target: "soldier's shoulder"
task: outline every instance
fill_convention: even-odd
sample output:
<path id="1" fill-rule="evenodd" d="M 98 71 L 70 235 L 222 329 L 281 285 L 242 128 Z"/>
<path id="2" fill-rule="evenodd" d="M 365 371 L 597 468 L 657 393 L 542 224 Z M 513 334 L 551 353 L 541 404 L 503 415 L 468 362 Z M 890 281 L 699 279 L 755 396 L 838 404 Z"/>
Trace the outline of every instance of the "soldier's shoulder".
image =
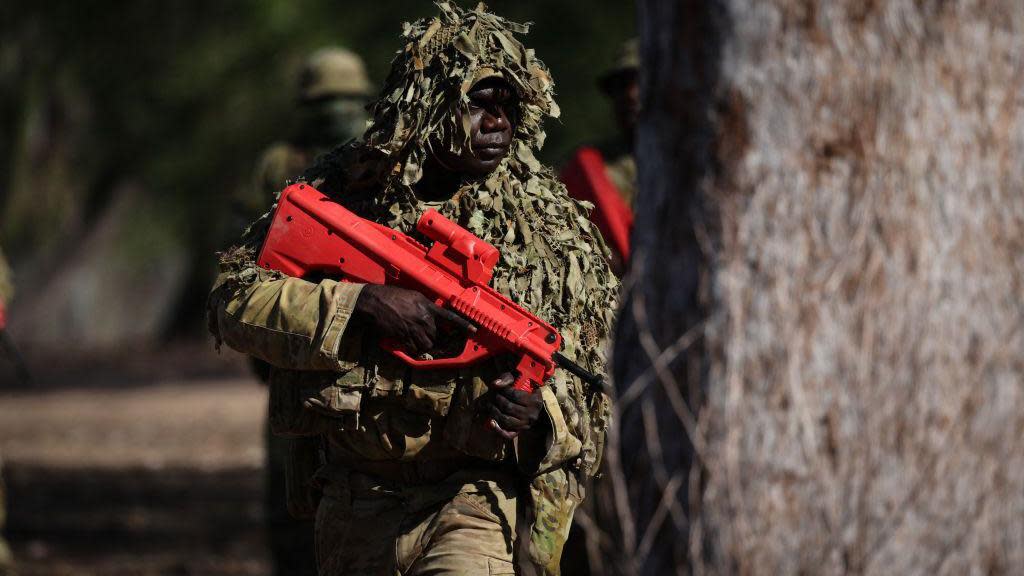
<path id="1" fill-rule="evenodd" d="M 368 189 L 376 190 L 382 176 L 377 172 L 382 162 L 376 156 L 380 153 L 357 141 L 353 141 L 338 146 L 333 149 L 318 156 L 303 174 L 301 178 L 329 196 L 339 197 Z"/>
<path id="2" fill-rule="evenodd" d="M 620 187 L 627 185 L 631 188 L 635 186 L 637 175 L 637 167 L 635 159 L 632 153 L 626 153 L 617 157 L 606 160 L 606 168 L 614 183 Z"/>
<path id="3" fill-rule="evenodd" d="M 281 141 L 273 143 L 264 150 L 257 165 L 257 171 L 264 175 L 283 175 L 283 179 L 291 179 L 299 176 L 312 159 L 308 157 L 308 152 L 288 142 Z"/>

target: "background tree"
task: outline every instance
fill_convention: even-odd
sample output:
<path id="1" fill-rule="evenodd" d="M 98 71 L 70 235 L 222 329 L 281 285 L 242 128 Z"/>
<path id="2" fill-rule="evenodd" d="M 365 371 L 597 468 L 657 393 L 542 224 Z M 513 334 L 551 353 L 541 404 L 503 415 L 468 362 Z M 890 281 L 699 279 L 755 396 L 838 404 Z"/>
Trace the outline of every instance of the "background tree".
<path id="1" fill-rule="evenodd" d="M 638 155 L 641 183 L 635 243 L 638 259 L 616 349 L 622 452 L 610 474 L 623 537 L 610 539 L 626 572 L 752 574 L 1010 574 L 1024 572 L 1024 393 L 1024 161 L 1024 53 L 1019 47 L 1024 14 L 1015 0 L 670 1 L 640 0 L 639 18 L 645 73 Z"/>

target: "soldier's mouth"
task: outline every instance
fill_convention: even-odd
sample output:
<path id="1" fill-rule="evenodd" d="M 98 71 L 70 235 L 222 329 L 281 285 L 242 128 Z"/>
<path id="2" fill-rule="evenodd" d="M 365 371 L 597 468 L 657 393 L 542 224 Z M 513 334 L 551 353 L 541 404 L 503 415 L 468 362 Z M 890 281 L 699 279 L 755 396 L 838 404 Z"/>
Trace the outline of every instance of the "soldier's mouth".
<path id="1" fill-rule="evenodd" d="M 488 145 L 473 148 L 475 154 L 478 158 L 486 160 L 505 156 L 508 153 L 509 147 L 508 145 Z"/>

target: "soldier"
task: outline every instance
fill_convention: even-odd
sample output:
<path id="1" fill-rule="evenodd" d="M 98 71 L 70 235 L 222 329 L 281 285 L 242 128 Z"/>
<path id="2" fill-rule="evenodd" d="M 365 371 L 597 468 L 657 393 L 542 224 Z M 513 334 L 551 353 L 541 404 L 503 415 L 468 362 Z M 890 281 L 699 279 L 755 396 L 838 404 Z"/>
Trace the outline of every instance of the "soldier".
<path id="1" fill-rule="evenodd" d="M 240 189 L 233 199 L 234 216 L 238 221 L 239 231 L 264 213 L 272 203 L 274 195 L 308 168 L 316 156 L 339 144 L 361 136 L 367 120 L 365 107 L 370 91 L 370 85 L 362 59 L 350 50 L 334 47 L 327 47 L 317 51 L 308 58 L 299 77 L 295 123 L 292 136 L 288 140 L 273 144 L 263 153 L 255 171 L 252 186 Z"/>
<path id="2" fill-rule="evenodd" d="M 598 87 L 610 100 L 619 134 L 617 139 L 598 147 L 581 147 L 562 170 L 561 177 L 573 197 L 592 202 L 595 206 L 591 216 L 612 250 L 612 266 L 620 274 L 625 270 L 629 257 L 629 238 L 633 219 L 632 210 L 637 188 L 637 171 L 633 153 L 634 138 L 639 110 L 639 86 L 638 81 L 639 59 L 637 42 L 635 38 L 624 43 L 613 66 L 598 79 Z"/>
<path id="3" fill-rule="evenodd" d="M 0 576 L 14 576 L 14 564 L 10 549 L 2 533 L 5 523 L 6 504 L 5 499 L 6 495 L 2 477 L 2 462 L 0 462 Z M 3 330 L 6 321 L 5 314 L 6 306 L 13 296 L 13 284 L 10 269 L 1 249 L 0 251 L 0 330 Z"/>
<path id="4" fill-rule="evenodd" d="M 365 107 L 371 87 L 362 60 L 350 50 L 328 46 L 317 51 L 308 58 L 299 77 L 295 128 L 290 140 L 272 144 L 262 155 L 256 169 L 251 187 L 241 190 L 233 199 L 234 228 L 239 231 L 268 210 L 276 194 L 301 175 L 317 155 L 360 136 L 365 128 L 367 116 Z M 308 484 L 309 466 L 304 461 L 319 455 L 318 439 L 291 439 L 273 435 L 268 425 L 265 430 L 266 473 L 265 510 L 274 573 L 283 576 L 314 576 L 316 572 L 312 514 L 315 510 L 308 502 L 303 487 Z M 268 379 L 269 366 L 257 358 L 252 363 L 255 371 L 264 382 Z"/>
<path id="5" fill-rule="evenodd" d="M 222 271 L 208 302 L 211 328 L 218 341 L 270 362 L 274 431 L 294 435 L 323 435 L 327 462 L 316 475 L 322 494 L 315 521 L 319 574 L 513 574 L 555 573 L 574 510 L 584 498 L 582 489 L 600 462 L 609 411 L 607 397 L 559 369 L 547 385 L 530 394 L 514 390 L 507 358 L 489 360 L 466 370 L 414 370 L 379 347 L 381 337 L 394 338 L 413 354 L 431 350 L 440 338 L 432 305 L 422 294 L 395 287 L 292 278 L 258 267 L 254 260 L 270 219 L 252 225 L 242 244 L 221 256 Z M 612 320 L 617 282 L 606 262 L 607 251 L 583 209 L 533 154 L 543 142 L 542 119 L 559 115 L 548 70 L 516 37 L 528 28 L 488 13 L 482 5 L 471 11 L 439 1 L 440 15 L 404 26 L 404 44 L 377 101 L 371 105 L 372 119 L 363 141 L 338 148 L 319 159 L 304 179 L 363 217 L 410 234 L 419 215 L 430 206 L 498 248 L 502 255 L 491 285 L 556 326 L 566 341 L 562 352 L 590 370 L 603 373 L 604 343 Z"/>

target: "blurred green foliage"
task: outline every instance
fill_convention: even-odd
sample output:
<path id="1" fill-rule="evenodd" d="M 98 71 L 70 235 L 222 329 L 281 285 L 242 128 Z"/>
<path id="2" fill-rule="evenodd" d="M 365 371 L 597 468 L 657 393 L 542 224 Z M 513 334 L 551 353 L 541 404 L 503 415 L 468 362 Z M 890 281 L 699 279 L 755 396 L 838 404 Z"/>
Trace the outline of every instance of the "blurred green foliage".
<path id="1" fill-rule="evenodd" d="M 0 2 L 0 193 L 0 240 L 16 263 L 41 253 L 58 251 L 84 233 L 107 205 L 117 185 L 130 181 L 146 191 L 147 201 L 135 224 L 146 246 L 156 237 L 180 239 L 205 271 L 214 248 L 224 242 L 222 219 L 229 191 L 248 184 L 254 160 L 265 146 L 288 133 L 296 74 L 305 55 L 326 44 L 344 45 L 365 57 L 372 80 L 381 81 L 399 44 L 400 22 L 435 13 L 428 0 L 375 0 L 368 2 L 317 0 L 91 0 Z M 620 43 L 634 33 L 633 2 L 560 0 L 502 1 L 488 3 L 493 10 L 512 19 L 536 23 L 526 42 L 553 69 L 563 120 L 548 124 L 549 140 L 541 157 L 556 165 L 578 143 L 610 137 L 614 131 L 607 104 L 594 86 L 594 78 L 610 62 Z M 208 280 L 208 272 L 197 273 L 196 286 Z"/>

